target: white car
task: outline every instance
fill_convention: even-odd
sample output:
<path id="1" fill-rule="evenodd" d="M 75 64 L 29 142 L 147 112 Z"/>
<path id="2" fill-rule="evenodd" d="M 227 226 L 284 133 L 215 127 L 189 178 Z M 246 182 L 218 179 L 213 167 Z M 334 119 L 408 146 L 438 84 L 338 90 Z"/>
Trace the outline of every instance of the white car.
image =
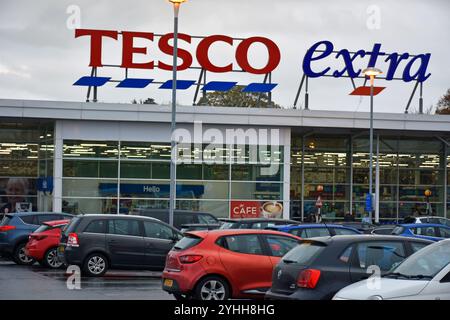
<path id="1" fill-rule="evenodd" d="M 382 278 L 370 278 L 350 285 L 342 289 L 334 296 L 333 300 L 450 300 L 450 238 L 430 245 L 420 250 L 406 259 L 394 269 Z"/>

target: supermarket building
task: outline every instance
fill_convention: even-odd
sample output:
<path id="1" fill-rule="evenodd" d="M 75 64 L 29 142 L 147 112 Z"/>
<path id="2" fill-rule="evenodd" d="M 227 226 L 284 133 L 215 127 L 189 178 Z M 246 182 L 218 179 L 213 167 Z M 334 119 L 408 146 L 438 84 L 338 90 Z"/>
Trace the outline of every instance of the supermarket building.
<path id="1" fill-rule="evenodd" d="M 364 213 L 369 171 L 369 114 L 364 112 L 322 111 L 287 109 L 187 106 L 179 106 L 177 112 L 178 127 L 193 139 L 180 157 L 191 160 L 177 164 L 177 208 L 209 212 L 219 217 L 235 216 L 240 213 L 253 214 L 269 203 L 284 217 L 305 217 L 316 212 L 317 186 L 322 185 L 323 215 L 332 219 L 351 213 L 360 218 Z M 165 105 L 119 104 L 18 100 L 0 100 L 0 209 L 9 206 L 11 210 L 62 211 L 73 213 L 130 213 L 140 208 L 167 208 L 169 195 L 170 137 L 170 107 Z M 450 116 L 416 114 L 374 113 L 375 149 L 378 154 L 378 209 L 381 219 L 395 219 L 426 210 L 425 189 L 432 191 L 429 200 L 434 215 L 449 216 L 450 196 L 448 185 L 450 181 Z M 242 144 L 204 138 L 207 131 L 227 137 L 228 130 L 246 136 Z M 261 143 L 261 134 L 276 138 L 276 143 L 271 140 L 268 147 Z M 203 135 L 193 132 L 200 124 Z M 255 149 L 259 157 L 250 156 Z M 224 160 L 214 162 L 211 158 Z"/>

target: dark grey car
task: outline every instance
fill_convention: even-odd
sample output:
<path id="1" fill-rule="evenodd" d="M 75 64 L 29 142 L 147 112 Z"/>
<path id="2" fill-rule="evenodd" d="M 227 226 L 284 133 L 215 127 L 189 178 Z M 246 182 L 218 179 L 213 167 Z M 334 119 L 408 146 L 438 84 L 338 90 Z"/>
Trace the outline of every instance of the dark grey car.
<path id="1" fill-rule="evenodd" d="M 165 263 L 166 256 L 176 242 L 182 238 L 182 234 L 178 230 L 159 220 L 147 217 L 123 215 L 110 215 L 100 214 L 98 215 L 82 215 L 74 218 L 62 233 L 58 254 L 59 258 L 67 265 L 77 265 L 82 269 L 83 273 L 89 276 L 101 276 L 109 269 L 136 269 L 163 270 Z"/>
<path id="2" fill-rule="evenodd" d="M 375 235 L 358 235 L 356 236 L 341 236 L 314 238 L 306 240 L 290 251 L 284 256 L 273 270 L 272 281 L 272 287 L 266 294 L 266 299 L 283 300 L 325 300 L 330 299 L 341 289 L 355 282 L 368 278 L 377 268 L 383 276 L 392 268 L 417 251 L 434 242 L 426 240 L 403 237 Z"/>

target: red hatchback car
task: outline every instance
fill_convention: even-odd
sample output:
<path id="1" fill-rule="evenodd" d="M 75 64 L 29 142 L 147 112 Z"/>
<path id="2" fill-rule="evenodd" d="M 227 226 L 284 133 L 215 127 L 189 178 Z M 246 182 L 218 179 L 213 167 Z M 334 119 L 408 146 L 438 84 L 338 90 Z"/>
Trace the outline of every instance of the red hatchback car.
<path id="1" fill-rule="evenodd" d="M 25 254 L 39 262 L 42 265 L 47 267 L 56 269 L 61 267 L 63 263 L 57 258 L 57 248 L 59 244 L 62 228 L 66 226 L 71 220 L 58 220 L 56 221 L 52 221 L 46 222 L 42 225 L 33 233 L 29 236 L 29 240 L 25 248 Z"/>
<path id="2" fill-rule="evenodd" d="M 202 300 L 225 300 L 231 298 L 263 298 L 265 293 L 271 286 L 273 269 L 280 259 L 284 255 L 298 244 L 301 239 L 293 235 L 276 231 L 262 230 L 239 230 L 219 230 L 186 232 L 184 238 L 179 241 L 168 254 L 162 280 L 162 289 L 174 295 L 176 299 L 183 299 L 192 298 Z"/>

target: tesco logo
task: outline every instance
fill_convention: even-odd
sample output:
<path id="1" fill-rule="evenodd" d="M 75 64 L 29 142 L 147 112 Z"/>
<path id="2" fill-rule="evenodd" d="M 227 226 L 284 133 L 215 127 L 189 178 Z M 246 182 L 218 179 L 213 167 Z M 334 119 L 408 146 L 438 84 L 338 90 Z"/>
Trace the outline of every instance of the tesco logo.
<path id="1" fill-rule="evenodd" d="M 122 38 L 122 58 L 121 67 L 133 69 L 153 69 L 156 67 L 160 69 L 171 71 L 174 66 L 159 61 L 135 62 L 134 55 L 141 54 L 147 54 L 149 48 L 145 47 L 137 47 L 133 44 L 135 39 L 145 39 L 153 43 L 155 37 L 155 33 L 140 32 L 84 29 L 77 29 L 75 32 L 75 38 L 82 37 L 90 37 L 90 67 L 102 67 L 102 43 L 104 38 L 108 38 L 118 40 L 120 34 Z M 270 39 L 263 37 L 251 37 L 241 41 L 236 47 L 235 52 L 235 56 L 237 63 L 242 70 L 251 74 L 268 74 L 277 68 L 280 62 L 281 54 L 277 45 Z M 226 65 L 219 66 L 212 63 L 209 57 L 209 51 L 212 46 L 219 42 L 234 46 L 236 40 L 231 37 L 224 35 L 213 35 L 204 38 L 200 41 L 196 49 L 195 58 L 202 68 L 210 72 L 221 73 L 231 72 L 234 67 L 232 62 Z M 268 53 L 268 60 L 264 67 L 260 68 L 256 68 L 252 66 L 249 58 L 249 50 L 251 46 L 258 43 L 264 45 Z M 158 47 L 161 52 L 173 57 L 173 47 L 170 43 L 174 36 L 172 32 L 160 37 L 158 41 Z M 190 52 L 182 48 L 178 48 L 178 56 L 182 61 L 181 65 L 176 66 L 178 71 L 183 71 L 191 67 L 193 63 L 193 57 Z M 191 36 L 187 34 L 179 33 L 178 39 L 190 44 L 192 40 Z"/>

